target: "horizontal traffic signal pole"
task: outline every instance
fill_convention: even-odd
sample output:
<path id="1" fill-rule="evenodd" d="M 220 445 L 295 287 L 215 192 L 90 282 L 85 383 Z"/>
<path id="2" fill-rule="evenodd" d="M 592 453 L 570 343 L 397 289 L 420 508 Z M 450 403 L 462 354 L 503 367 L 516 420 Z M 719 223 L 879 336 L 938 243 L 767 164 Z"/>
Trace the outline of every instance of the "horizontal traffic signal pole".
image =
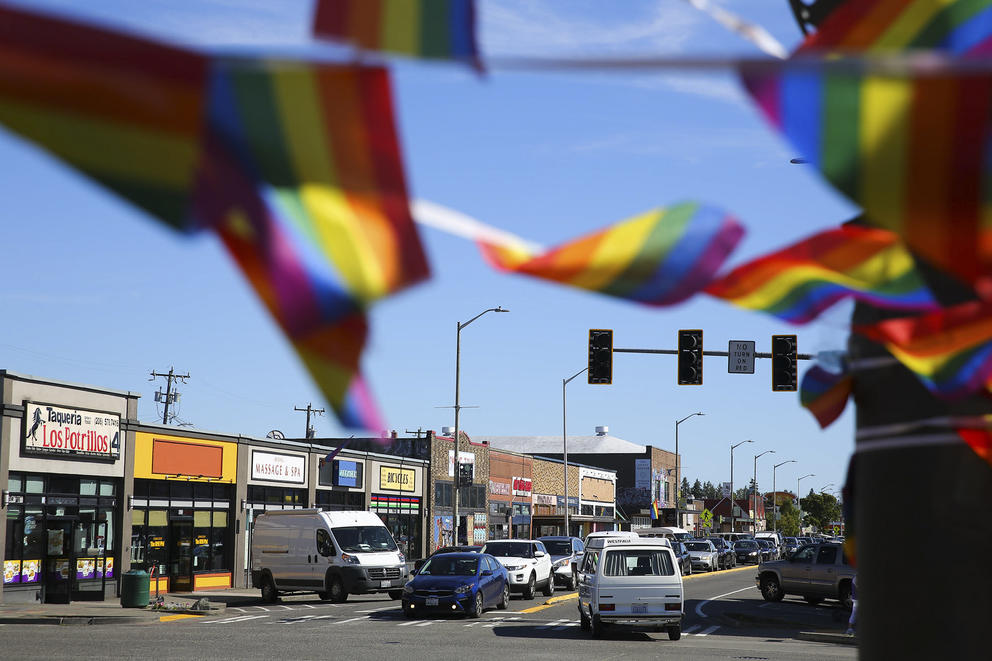
<path id="1" fill-rule="evenodd" d="M 613 353 L 631 353 L 660 354 L 677 355 L 680 351 L 676 349 L 635 349 L 613 348 Z M 717 351 L 705 350 L 701 353 L 705 356 L 712 356 L 729 357 L 729 351 Z M 815 359 L 814 354 L 798 353 L 796 357 L 800 360 L 811 360 Z M 772 353 L 768 352 L 754 352 L 755 358 L 772 358 Z"/>

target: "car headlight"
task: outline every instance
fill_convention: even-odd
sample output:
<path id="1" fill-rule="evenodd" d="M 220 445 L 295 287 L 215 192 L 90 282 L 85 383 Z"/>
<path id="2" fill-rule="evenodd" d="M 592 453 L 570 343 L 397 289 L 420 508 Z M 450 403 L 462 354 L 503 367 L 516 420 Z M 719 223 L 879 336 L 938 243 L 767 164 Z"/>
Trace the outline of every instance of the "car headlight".
<path id="1" fill-rule="evenodd" d="M 411 581 L 411 583 L 407 583 L 403 588 L 403 592 L 406 594 L 411 594 L 415 591 L 413 586 Z"/>
<path id="2" fill-rule="evenodd" d="M 506 565 L 505 568 L 509 571 L 513 571 L 522 569 L 526 566 L 524 565 Z"/>
<path id="3" fill-rule="evenodd" d="M 406 561 L 405 555 L 400 551 L 397 551 L 398 559 L 400 563 L 405 563 Z"/>
<path id="4" fill-rule="evenodd" d="M 474 585 L 471 584 L 467 584 L 454 589 L 454 594 L 465 594 L 471 591 Z"/>
<path id="5" fill-rule="evenodd" d="M 355 555 L 351 555 L 346 553 L 342 553 L 341 558 L 345 563 L 350 564 L 360 564 L 359 558 Z"/>

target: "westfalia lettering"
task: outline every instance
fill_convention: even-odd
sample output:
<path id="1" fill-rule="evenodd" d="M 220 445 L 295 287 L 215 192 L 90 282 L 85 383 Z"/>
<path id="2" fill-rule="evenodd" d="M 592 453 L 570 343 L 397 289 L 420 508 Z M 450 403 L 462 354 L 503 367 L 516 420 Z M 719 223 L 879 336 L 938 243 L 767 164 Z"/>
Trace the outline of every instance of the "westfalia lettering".
<path id="1" fill-rule="evenodd" d="M 83 432 L 73 431 L 70 427 L 58 428 L 51 428 L 46 424 L 42 424 L 42 440 L 41 447 L 46 448 L 79 451 L 109 453 L 111 448 L 109 436 L 93 430 Z M 58 414 L 59 416 L 72 418 L 74 414 Z M 74 416 L 81 418 L 78 414 Z"/>

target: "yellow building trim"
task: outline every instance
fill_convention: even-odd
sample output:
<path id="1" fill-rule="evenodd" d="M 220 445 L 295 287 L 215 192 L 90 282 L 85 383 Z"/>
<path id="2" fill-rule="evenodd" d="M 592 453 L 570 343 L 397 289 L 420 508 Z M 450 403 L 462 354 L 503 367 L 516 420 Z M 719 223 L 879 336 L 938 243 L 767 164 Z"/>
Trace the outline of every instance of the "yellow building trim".
<path id="1" fill-rule="evenodd" d="M 224 573 L 222 574 L 198 575 L 194 575 L 194 590 L 209 588 L 231 588 L 231 573 Z"/>

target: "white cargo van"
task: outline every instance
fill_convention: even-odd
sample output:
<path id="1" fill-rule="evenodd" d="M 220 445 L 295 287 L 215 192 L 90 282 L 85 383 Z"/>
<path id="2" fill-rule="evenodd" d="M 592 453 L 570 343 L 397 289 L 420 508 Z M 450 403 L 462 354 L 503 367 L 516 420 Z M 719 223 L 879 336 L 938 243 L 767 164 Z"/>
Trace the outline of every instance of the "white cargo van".
<path id="1" fill-rule="evenodd" d="M 671 640 L 678 640 L 681 636 L 681 626 L 683 615 L 683 584 L 681 574 L 669 540 L 660 538 L 645 538 L 622 536 L 603 536 L 590 539 L 583 558 L 578 596 L 578 605 L 581 629 L 591 630 L 594 636 L 602 636 L 605 627 L 616 624 L 633 625 L 649 625 L 666 630 Z"/>
<path id="2" fill-rule="evenodd" d="M 275 602 L 280 592 L 316 592 L 321 598 L 337 602 L 344 602 L 349 594 L 388 593 L 392 599 L 401 599 L 403 587 L 409 578 L 404 556 L 399 550 L 389 531 L 376 514 L 368 511 L 329 512 L 312 509 L 300 510 L 267 511 L 256 518 L 251 542 L 251 574 L 253 587 L 260 588 L 264 601 Z"/>

